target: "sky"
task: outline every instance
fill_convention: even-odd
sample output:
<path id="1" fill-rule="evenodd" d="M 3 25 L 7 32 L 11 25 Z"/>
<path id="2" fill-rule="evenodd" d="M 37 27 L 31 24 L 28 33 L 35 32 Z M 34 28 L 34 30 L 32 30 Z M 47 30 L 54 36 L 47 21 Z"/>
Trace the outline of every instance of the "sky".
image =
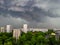
<path id="1" fill-rule="evenodd" d="M 60 0 L 0 0 L 0 26 L 4 26 L 9 24 L 14 26 L 12 27 L 22 27 L 23 24 L 27 24 L 31 27 L 42 28 L 60 28 Z"/>

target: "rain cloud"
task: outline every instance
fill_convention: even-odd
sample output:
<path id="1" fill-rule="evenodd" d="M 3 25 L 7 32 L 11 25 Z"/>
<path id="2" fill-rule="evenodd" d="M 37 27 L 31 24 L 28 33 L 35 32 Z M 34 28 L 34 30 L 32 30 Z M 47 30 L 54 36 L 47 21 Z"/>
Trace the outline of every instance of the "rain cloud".
<path id="1" fill-rule="evenodd" d="M 0 25 L 2 26 L 8 24 L 15 25 L 13 26 L 19 27 L 19 25 L 26 23 L 30 25 L 32 27 L 46 28 L 60 28 L 60 23 L 59 25 L 60 19 L 60 7 L 59 3 L 60 5 L 60 0 L 0 0 Z M 7 23 L 7 19 L 9 19 L 8 21 Z M 16 21 L 16 19 L 17 19 L 17 20 Z M 2 22 L 3 22 L 3 23 L 2 24 Z M 17 24 L 17 22 L 18 22 L 18 23 Z M 22 23 L 23 22 L 25 23 Z"/>

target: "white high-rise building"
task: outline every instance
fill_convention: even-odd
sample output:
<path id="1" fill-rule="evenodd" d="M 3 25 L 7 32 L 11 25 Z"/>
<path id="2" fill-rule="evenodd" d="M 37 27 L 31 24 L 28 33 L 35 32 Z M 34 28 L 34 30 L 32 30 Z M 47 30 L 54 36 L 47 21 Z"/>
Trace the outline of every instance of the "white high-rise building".
<path id="1" fill-rule="evenodd" d="M 9 32 L 7 33 L 12 32 L 12 26 L 11 25 L 7 25 L 6 28 L 6 32 Z"/>
<path id="2" fill-rule="evenodd" d="M 19 39 L 19 38 L 21 35 L 21 30 L 19 29 L 13 29 L 13 37 L 17 39 Z"/>
<path id="3" fill-rule="evenodd" d="M 23 27 L 23 32 L 26 33 L 27 33 L 28 29 L 28 25 L 26 24 L 24 24 Z"/>
<path id="4" fill-rule="evenodd" d="M 5 28 L 3 27 L 1 27 L 0 30 L 0 32 L 4 32 L 3 33 L 5 32 Z"/>

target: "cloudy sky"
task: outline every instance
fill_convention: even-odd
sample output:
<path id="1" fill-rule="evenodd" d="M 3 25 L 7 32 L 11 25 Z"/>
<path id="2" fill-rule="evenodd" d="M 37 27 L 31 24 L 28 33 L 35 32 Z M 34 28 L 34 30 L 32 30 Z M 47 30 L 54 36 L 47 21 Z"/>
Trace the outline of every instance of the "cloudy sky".
<path id="1" fill-rule="evenodd" d="M 23 26 L 21 25 L 26 23 L 31 27 L 45 28 L 60 28 L 60 0 L 0 0 L 0 26 L 4 26 L 8 24 L 15 26 L 13 27 L 18 27 Z"/>

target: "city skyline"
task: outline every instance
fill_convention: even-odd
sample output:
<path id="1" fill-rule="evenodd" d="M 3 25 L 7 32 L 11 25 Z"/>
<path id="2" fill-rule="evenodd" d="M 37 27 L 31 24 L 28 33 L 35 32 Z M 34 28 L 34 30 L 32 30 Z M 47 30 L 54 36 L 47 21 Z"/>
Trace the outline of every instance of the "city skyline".
<path id="1" fill-rule="evenodd" d="M 54 33 L 52 32 L 51 35 L 55 35 L 55 33 L 60 34 L 60 29 L 47 29 L 35 28 L 28 28 L 28 25 L 26 24 L 21 25 L 24 27 L 22 28 L 17 28 L 19 29 L 13 28 L 12 29 L 12 25 L 7 25 L 4 27 L 0 27 L 0 33 L 12 33 L 14 39 L 15 37 L 17 41 L 18 38 L 19 40 L 19 38 L 23 32 L 26 34 L 29 32 L 43 32 L 43 33 L 51 31 L 55 31 Z"/>
<path id="2" fill-rule="evenodd" d="M 60 30 L 60 28 L 47 28 L 35 27 L 32 26 L 32 27 L 28 24 L 25 23 L 25 24 L 20 25 L 22 26 L 16 27 L 13 25 L 8 24 L 10 25 L 6 25 L 0 26 L 0 29 L 4 30 L 1 28 L 3 28 L 8 31 L 6 32 L 10 32 L 7 30 L 18 29 L 27 29 L 25 30 L 30 29 L 30 30 L 33 29 L 35 30 L 35 28 L 38 32 L 38 29 L 51 29 L 56 30 Z"/>
<path id="3" fill-rule="evenodd" d="M 60 0 L 0 0 L 0 45 L 60 45 Z"/>

